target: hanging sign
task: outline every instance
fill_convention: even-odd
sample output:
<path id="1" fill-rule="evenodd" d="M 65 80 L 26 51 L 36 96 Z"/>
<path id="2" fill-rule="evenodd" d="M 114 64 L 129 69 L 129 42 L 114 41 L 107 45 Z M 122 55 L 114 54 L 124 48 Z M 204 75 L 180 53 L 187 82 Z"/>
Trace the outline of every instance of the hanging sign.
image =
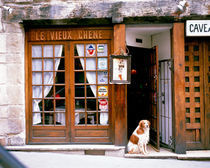
<path id="1" fill-rule="evenodd" d="M 94 56 L 95 54 L 95 45 L 89 44 L 87 47 L 87 56 Z"/>
<path id="2" fill-rule="evenodd" d="M 98 96 L 100 97 L 104 97 L 108 96 L 108 86 L 98 86 Z"/>
<path id="3" fill-rule="evenodd" d="M 130 78 L 131 72 L 131 56 L 125 55 L 127 56 L 121 55 L 111 55 L 110 64 L 111 75 L 110 76 L 110 83 L 119 84 L 130 84 L 130 82 L 131 76 Z"/>
<path id="4" fill-rule="evenodd" d="M 187 20 L 186 23 L 186 36 L 210 36 L 210 20 Z"/>
<path id="5" fill-rule="evenodd" d="M 104 111 L 108 111 L 108 103 L 107 99 L 100 99 L 99 102 L 99 110 Z"/>

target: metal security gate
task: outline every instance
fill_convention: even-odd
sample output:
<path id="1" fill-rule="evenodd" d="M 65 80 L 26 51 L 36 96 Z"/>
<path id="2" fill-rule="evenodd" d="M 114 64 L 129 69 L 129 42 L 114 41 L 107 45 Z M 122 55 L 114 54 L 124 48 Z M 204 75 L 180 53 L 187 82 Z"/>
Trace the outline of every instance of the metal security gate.
<path id="1" fill-rule="evenodd" d="M 172 68 L 173 60 L 169 59 L 170 60 L 163 60 L 159 61 L 159 86 L 159 124 L 160 138 L 160 144 L 170 148 L 173 148 L 172 128 L 172 83 Z"/>

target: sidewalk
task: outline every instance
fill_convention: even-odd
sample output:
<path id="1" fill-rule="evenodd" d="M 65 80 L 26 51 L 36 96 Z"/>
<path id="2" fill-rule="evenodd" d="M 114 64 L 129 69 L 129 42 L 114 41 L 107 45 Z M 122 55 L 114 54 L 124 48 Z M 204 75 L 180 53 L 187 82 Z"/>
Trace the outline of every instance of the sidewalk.
<path id="1" fill-rule="evenodd" d="M 125 149 L 126 148 L 121 146 L 107 145 L 27 145 L 23 146 L 8 146 L 4 147 L 9 151 L 28 152 L 38 152 L 63 153 L 67 154 L 86 155 L 96 155 L 115 156 L 127 158 L 131 158 L 150 159 L 168 159 L 189 160 L 209 160 L 210 162 L 210 150 L 206 150 L 200 151 L 202 150 L 196 151 L 187 151 L 186 154 L 177 154 L 173 152 L 168 149 L 162 148 L 161 147 L 160 152 L 155 151 L 149 144 L 148 146 L 148 150 L 149 154 L 148 155 L 136 154 L 124 154 Z"/>

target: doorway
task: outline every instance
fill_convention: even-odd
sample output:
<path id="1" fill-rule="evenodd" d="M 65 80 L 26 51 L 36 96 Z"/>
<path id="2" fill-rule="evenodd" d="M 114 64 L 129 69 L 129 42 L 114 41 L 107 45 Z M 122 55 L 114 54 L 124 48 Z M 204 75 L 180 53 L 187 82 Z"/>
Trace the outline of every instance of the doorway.
<path id="1" fill-rule="evenodd" d="M 128 46 L 129 53 L 132 55 L 131 60 L 131 83 L 128 87 L 128 139 L 132 133 L 138 125 L 140 120 L 145 119 L 149 120 L 151 123 L 150 139 L 150 143 L 159 151 L 159 120 L 158 97 L 158 91 L 159 87 L 158 74 L 158 62 L 157 47 L 152 48 L 150 49 L 134 47 Z"/>

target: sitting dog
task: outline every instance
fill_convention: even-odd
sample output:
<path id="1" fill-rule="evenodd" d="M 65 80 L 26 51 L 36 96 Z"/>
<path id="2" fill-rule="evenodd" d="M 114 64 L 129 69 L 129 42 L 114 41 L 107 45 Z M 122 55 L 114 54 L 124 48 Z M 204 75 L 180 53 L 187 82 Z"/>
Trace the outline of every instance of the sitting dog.
<path id="1" fill-rule="evenodd" d="M 139 123 L 138 127 L 135 129 L 130 138 L 127 147 L 129 155 L 130 154 L 135 154 L 140 153 L 144 154 L 144 155 L 148 153 L 147 150 L 147 145 L 149 141 L 150 122 L 147 120 L 141 120 Z"/>

